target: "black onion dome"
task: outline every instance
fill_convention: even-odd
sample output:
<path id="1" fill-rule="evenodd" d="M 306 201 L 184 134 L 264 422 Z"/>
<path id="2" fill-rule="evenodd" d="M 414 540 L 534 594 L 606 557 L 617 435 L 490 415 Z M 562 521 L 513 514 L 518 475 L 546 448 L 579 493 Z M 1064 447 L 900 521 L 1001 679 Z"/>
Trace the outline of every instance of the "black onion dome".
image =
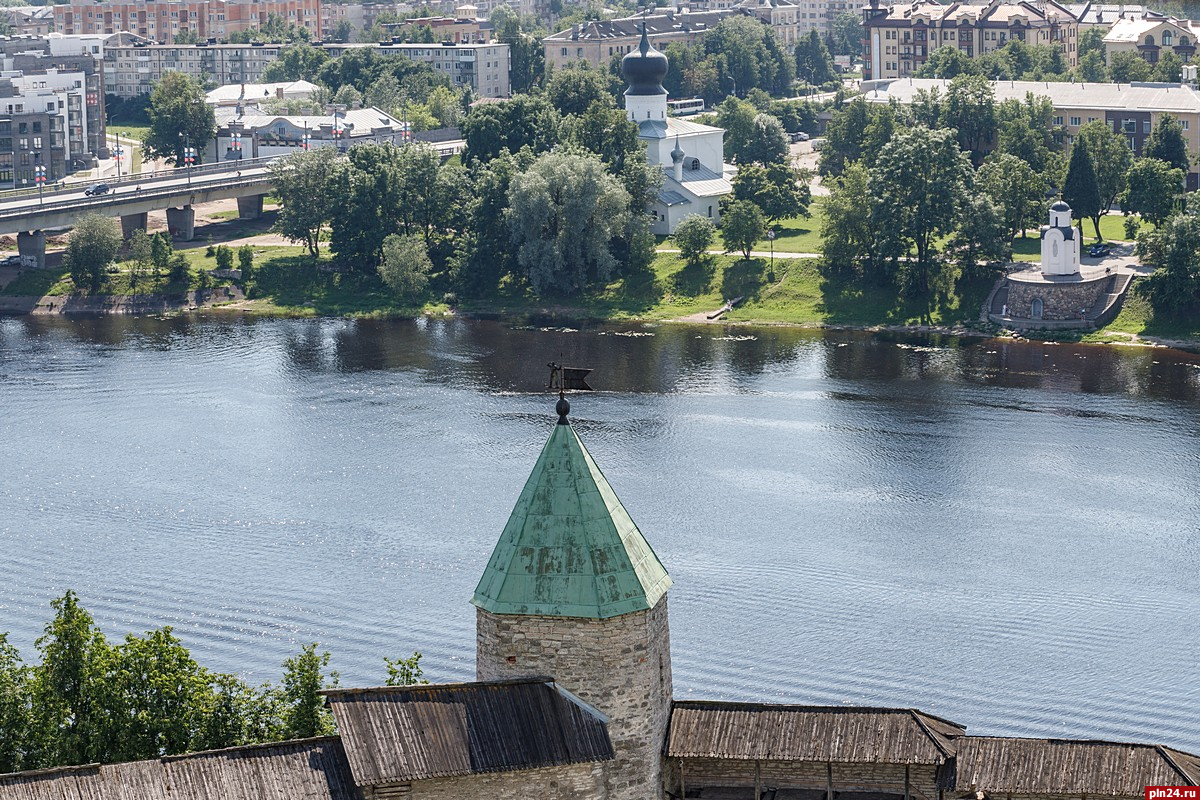
<path id="1" fill-rule="evenodd" d="M 1060 199 L 1058 200 L 1050 206 L 1050 211 L 1070 211 L 1071 209 L 1067 203 Z"/>
<path id="2" fill-rule="evenodd" d="M 645 96 L 666 95 L 667 93 L 661 84 L 668 72 L 668 60 L 665 55 L 651 46 L 643 23 L 641 41 L 638 50 L 624 56 L 621 67 L 622 75 L 628 85 L 625 95 L 641 95 Z"/>

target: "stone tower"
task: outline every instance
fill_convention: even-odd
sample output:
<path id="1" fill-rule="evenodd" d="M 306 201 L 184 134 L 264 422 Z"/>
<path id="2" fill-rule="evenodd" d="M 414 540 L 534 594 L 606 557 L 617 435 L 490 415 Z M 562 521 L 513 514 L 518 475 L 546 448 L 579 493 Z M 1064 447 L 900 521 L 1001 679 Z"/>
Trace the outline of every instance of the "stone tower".
<path id="1" fill-rule="evenodd" d="M 672 685 L 666 592 L 672 581 L 567 420 L 570 405 L 562 398 L 558 404 L 559 419 L 541 453 L 496 546 L 471 601 L 477 608 L 477 678 L 484 681 L 545 674 L 607 716 L 616 759 L 609 767 L 609 789 L 612 800 L 651 800 L 662 797 L 662 752 L 671 705 Z"/>

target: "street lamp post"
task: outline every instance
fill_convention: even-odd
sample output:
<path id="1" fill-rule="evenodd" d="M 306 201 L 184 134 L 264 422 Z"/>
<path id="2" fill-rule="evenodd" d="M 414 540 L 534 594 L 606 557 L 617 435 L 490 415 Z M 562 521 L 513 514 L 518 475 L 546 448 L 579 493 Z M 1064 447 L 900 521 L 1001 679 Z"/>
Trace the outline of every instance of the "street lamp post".
<path id="1" fill-rule="evenodd" d="M 187 174 L 187 182 L 190 187 L 191 184 L 191 173 L 192 165 L 196 159 L 196 150 L 190 146 L 190 137 L 185 135 L 184 140 L 185 144 L 183 152 L 183 160 L 186 166 Z"/>
<path id="2" fill-rule="evenodd" d="M 770 243 L 771 260 L 770 261 L 770 271 L 773 276 L 774 274 L 774 256 L 773 245 L 776 235 L 776 231 L 772 228 L 767 231 L 766 235 Z"/>

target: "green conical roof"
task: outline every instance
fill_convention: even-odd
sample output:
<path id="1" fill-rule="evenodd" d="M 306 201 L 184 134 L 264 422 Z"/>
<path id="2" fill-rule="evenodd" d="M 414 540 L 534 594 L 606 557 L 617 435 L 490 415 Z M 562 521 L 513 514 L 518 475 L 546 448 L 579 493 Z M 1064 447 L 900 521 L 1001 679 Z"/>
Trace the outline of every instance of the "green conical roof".
<path id="1" fill-rule="evenodd" d="M 603 619 L 654 607 L 672 583 L 670 577 L 565 417 L 556 424 L 534 467 L 476 589 L 472 602 L 491 613 Z"/>

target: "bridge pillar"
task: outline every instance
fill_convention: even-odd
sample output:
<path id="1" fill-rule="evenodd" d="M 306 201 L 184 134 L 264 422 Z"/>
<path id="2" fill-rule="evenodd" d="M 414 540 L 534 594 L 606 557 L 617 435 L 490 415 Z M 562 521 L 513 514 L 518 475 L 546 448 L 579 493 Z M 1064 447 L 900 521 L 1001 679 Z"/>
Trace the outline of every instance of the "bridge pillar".
<path id="1" fill-rule="evenodd" d="M 127 240 L 133 235 L 134 231 L 140 229 L 147 232 L 148 217 L 148 213 L 143 212 L 138 214 L 124 215 L 120 217 L 123 237 Z"/>
<path id="2" fill-rule="evenodd" d="M 257 219 L 262 215 L 264 195 L 252 195 L 237 198 L 239 219 L 244 220 L 252 220 Z"/>
<path id="3" fill-rule="evenodd" d="M 30 232 L 19 232 L 17 236 L 18 253 L 22 256 L 30 256 L 36 259 L 38 269 L 46 268 L 46 236 L 42 230 Z"/>
<path id="4" fill-rule="evenodd" d="M 166 209 L 167 225 L 170 235 L 184 241 L 191 241 L 194 236 L 194 221 L 195 217 L 194 210 L 190 204 L 179 208 L 170 208 Z"/>

